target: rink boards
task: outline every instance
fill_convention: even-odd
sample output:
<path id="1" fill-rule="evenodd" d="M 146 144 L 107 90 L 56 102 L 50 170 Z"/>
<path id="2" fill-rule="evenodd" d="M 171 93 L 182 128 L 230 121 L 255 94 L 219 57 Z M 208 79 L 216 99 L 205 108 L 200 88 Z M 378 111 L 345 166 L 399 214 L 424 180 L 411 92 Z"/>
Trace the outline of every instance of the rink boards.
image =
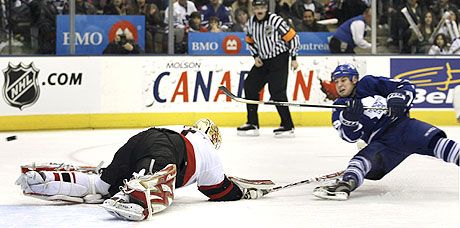
<path id="1" fill-rule="evenodd" d="M 244 56 L 222 57 L 197 56 L 193 57 L 179 56 L 131 56 L 122 57 L 0 57 L 0 68 L 3 74 L 1 85 L 3 98 L 0 102 L 0 130 L 5 131 L 17 130 L 140 127 L 175 124 L 179 123 L 190 124 L 199 117 L 210 117 L 221 126 L 238 126 L 246 120 L 246 105 L 232 101 L 218 90 L 219 85 L 224 85 L 237 95 L 244 96 L 243 82 L 253 64 L 252 58 Z M 430 58 L 425 57 L 359 56 L 349 57 L 305 56 L 297 58 L 300 66 L 296 71 L 290 69 L 287 92 L 289 101 L 325 104 L 332 104 L 332 100 L 327 98 L 328 83 L 331 71 L 340 63 L 352 63 L 357 66 L 360 75 L 377 75 L 409 80 L 417 85 L 417 94 L 412 116 L 437 125 L 457 125 L 452 107 L 453 97 L 453 88 L 460 83 L 460 60 L 454 57 Z M 299 108 L 295 107 L 291 109 L 295 125 L 300 126 L 330 126 L 331 109 Z M 273 106 L 261 106 L 259 109 L 261 125 L 275 126 L 279 124 L 279 118 Z M 268 88 L 264 89 L 262 99 L 269 100 Z"/>

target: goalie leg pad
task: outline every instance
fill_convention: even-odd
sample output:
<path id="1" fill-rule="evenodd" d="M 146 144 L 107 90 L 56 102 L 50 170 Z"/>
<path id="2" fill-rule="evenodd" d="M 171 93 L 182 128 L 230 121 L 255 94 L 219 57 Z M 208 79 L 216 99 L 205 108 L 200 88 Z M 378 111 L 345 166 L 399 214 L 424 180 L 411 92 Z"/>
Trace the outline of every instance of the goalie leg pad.
<path id="1" fill-rule="evenodd" d="M 125 181 L 125 185 L 122 189 L 122 191 L 125 195 L 123 199 L 119 198 L 118 194 L 104 202 L 102 206 L 104 208 L 111 214 L 117 217 L 129 220 L 138 221 L 148 219 L 154 214 L 162 211 L 171 205 L 174 197 L 175 181 L 177 172 L 175 164 L 169 164 L 163 169 L 151 175 L 138 176 L 129 181 Z"/>
<path id="2" fill-rule="evenodd" d="M 98 194 L 100 191 L 96 192 L 96 189 L 94 185 L 94 179 L 97 179 L 99 176 L 95 174 L 91 174 L 78 172 L 55 172 L 45 171 L 41 172 L 33 171 L 28 171 L 28 172 L 21 174 L 16 183 L 16 184 L 21 186 L 24 194 L 30 196 L 46 200 L 51 200 L 55 201 L 58 200 L 81 203 L 98 203 L 102 202 L 102 195 Z"/>

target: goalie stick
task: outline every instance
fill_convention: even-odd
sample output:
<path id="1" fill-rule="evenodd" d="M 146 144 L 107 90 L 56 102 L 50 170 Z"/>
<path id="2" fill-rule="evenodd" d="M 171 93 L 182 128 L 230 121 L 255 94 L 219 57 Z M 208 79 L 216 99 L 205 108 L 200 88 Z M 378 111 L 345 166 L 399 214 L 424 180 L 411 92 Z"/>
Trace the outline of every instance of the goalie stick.
<path id="1" fill-rule="evenodd" d="M 279 186 L 272 188 L 268 190 L 268 193 L 277 191 L 293 187 L 305 184 L 316 183 L 318 183 L 334 179 L 341 177 L 345 171 L 346 170 L 344 170 L 318 177 L 315 177 L 297 182 L 289 184 L 283 186 Z"/>
<path id="2" fill-rule="evenodd" d="M 346 105 L 337 105 L 319 104 L 297 103 L 289 102 L 267 101 L 260 101 L 245 99 L 237 96 L 232 93 L 224 86 L 219 86 L 219 89 L 226 95 L 232 99 L 236 101 L 241 103 L 252 104 L 266 105 L 285 106 L 307 107 L 326 108 L 341 108 L 343 109 L 347 107 Z M 387 110 L 387 108 L 379 107 L 363 107 L 364 109 L 383 110 Z"/>
<path id="3" fill-rule="evenodd" d="M 236 181 L 237 182 L 244 187 L 249 188 L 255 188 L 263 191 L 265 195 L 272 192 L 278 191 L 289 188 L 301 185 L 313 183 L 318 183 L 326 181 L 335 179 L 341 177 L 345 171 L 343 171 L 345 170 L 325 175 L 319 177 L 315 177 L 297 182 L 288 184 L 283 186 L 281 186 L 271 187 L 275 185 L 274 181 L 268 180 L 251 180 L 235 177 L 229 177 L 230 180 L 234 182 Z"/>

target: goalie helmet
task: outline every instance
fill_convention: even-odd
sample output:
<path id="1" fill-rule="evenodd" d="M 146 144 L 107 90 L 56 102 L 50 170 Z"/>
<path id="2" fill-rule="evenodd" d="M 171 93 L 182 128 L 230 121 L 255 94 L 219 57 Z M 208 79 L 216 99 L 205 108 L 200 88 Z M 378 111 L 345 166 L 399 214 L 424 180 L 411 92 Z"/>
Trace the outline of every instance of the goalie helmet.
<path id="1" fill-rule="evenodd" d="M 339 78 L 344 77 L 348 77 L 351 81 L 354 76 L 358 77 L 359 75 L 358 71 L 357 71 L 355 66 L 351 64 L 341 64 L 340 66 L 339 64 L 331 74 L 331 78 L 333 82 L 334 81 Z"/>
<path id="2" fill-rule="evenodd" d="M 219 148 L 221 144 L 222 140 L 219 128 L 217 126 L 214 122 L 209 119 L 205 118 L 200 118 L 202 119 L 197 120 L 192 127 L 193 127 L 197 129 L 208 135 L 211 141 L 215 148 L 215 149 L 219 149 Z"/>

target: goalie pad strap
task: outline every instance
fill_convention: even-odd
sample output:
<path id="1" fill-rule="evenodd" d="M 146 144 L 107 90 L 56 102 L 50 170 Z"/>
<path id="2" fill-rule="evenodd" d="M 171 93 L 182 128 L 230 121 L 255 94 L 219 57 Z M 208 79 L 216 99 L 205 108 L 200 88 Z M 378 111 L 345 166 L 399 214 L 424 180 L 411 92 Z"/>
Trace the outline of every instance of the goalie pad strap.
<path id="1" fill-rule="evenodd" d="M 224 180 L 220 183 L 215 185 L 207 186 L 200 186 L 198 187 L 199 191 L 210 198 L 210 201 L 230 201 L 237 200 L 241 199 L 243 194 L 239 187 L 235 186 L 235 184 L 231 181 L 225 176 L 224 175 Z"/>

